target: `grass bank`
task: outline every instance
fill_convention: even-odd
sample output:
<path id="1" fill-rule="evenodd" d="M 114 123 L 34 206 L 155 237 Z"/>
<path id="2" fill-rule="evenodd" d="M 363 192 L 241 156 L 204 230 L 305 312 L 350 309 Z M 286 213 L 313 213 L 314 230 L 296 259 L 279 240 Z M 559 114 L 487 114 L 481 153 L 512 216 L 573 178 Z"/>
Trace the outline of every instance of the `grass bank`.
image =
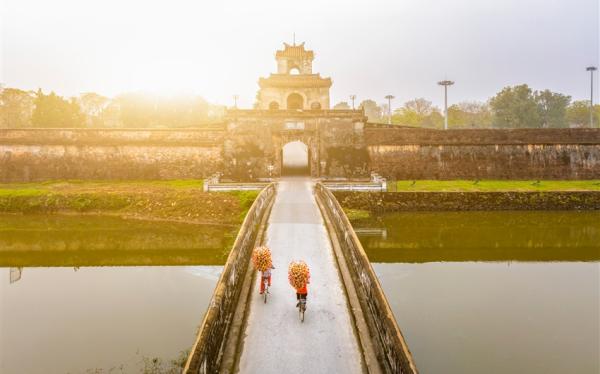
<path id="1" fill-rule="evenodd" d="M 390 183 L 391 190 L 401 192 L 510 192 L 525 192 L 558 191 L 600 191 L 600 180 L 543 180 L 539 181 L 533 180 L 482 180 L 478 181 L 470 180 L 398 180 Z"/>
<path id="2" fill-rule="evenodd" d="M 34 183 L 0 184 L 0 213 L 19 213 L 24 214 L 35 213 L 54 214 L 58 213 L 69 214 L 107 214 L 130 218 L 210 224 L 224 224 L 235 225 L 240 224 L 258 193 L 254 191 L 207 193 L 202 190 L 203 184 L 202 180 L 138 181 L 82 181 L 70 180 Z"/>

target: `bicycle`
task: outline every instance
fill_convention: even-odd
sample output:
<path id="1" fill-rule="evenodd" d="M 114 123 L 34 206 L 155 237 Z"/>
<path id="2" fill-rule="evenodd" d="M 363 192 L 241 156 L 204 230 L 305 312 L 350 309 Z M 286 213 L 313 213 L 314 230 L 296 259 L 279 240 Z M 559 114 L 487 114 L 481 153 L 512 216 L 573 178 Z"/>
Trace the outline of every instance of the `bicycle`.
<path id="1" fill-rule="evenodd" d="M 266 305 L 267 301 L 267 296 L 269 292 L 269 289 L 268 278 L 264 277 L 262 278 L 263 286 L 263 290 L 264 302 Z"/>
<path id="2" fill-rule="evenodd" d="M 304 298 L 300 298 L 298 307 L 299 309 L 299 317 L 301 322 L 304 322 L 305 313 L 306 309 L 306 299 Z"/>

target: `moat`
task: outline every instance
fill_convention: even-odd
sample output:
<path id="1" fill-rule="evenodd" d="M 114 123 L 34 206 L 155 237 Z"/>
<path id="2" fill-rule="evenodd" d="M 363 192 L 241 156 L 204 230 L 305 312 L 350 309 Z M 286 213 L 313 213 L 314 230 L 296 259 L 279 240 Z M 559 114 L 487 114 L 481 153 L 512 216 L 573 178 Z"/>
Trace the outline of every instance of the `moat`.
<path id="1" fill-rule="evenodd" d="M 566 373 L 598 373 L 599 357 L 600 239 L 600 212 L 410 212 L 389 214 L 377 219 L 354 221 L 354 226 L 372 263 L 421 372 L 426 373 Z"/>
<path id="2" fill-rule="evenodd" d="M 353 222 L 422 373 L 479 373 L 494 368 L 494 372 L 597 373 L 600 257 L 600 212 L 410 212 Z M 190 348 L 237 230 L 231 227 L 149 222 L 98 216 L 41 216 L 3 215 L 1 243 L 3 249 L 0 290 L 3 371 L 28 373 L 106 371 L 136 372 L 153 366 L 171 370 Z M 24 359 L 32 349 L 36 351 L 37 360 Z M 11 270 L 13 278 L 20 270 L 20 278 L 9 282 Z"/>
<path id="3" fill-rule="evenodd" d="M 157 368 L 162 372 L 178 372 L 192 344 L 237 231 L 237 227 L 141 221 L 102 216 L 0 215 L 0 321 L 1 339 L 0 368 L 7 373 L 47 373 L 152 372 Z M 35 352 L 35 359 L 31 359 L 31 351 Z"/>

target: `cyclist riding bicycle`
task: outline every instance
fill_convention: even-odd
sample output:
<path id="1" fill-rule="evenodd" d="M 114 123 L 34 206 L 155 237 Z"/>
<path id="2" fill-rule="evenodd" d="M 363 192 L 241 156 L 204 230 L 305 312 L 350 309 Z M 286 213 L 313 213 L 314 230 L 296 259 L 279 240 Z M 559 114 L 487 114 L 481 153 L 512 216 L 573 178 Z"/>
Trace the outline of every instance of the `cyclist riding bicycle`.
<path id="1" fill-rule="evenodd" d="M 272 264 L 271 268 L 268 269 L 262 272 L 261 273 L 260 292 L 260 294 L 263 294 L 265 290 L 265 280 L 267 280 L 267 283 L 270 288 L 271 284 L 271 270 L 276 268 Z"/>
<path id="2" fill-rule="evenodd" d="M 310 280 L 307 280 L 306 284 L 303 287 L 296 289 L 296 294 L 298 302 L 297 301 L 296 307 L 299 307 L 300 305 L 300 300 L 304 300 L 306 303 L 308 291 L 307 286 L 309 282 L 310 284 Z"/>

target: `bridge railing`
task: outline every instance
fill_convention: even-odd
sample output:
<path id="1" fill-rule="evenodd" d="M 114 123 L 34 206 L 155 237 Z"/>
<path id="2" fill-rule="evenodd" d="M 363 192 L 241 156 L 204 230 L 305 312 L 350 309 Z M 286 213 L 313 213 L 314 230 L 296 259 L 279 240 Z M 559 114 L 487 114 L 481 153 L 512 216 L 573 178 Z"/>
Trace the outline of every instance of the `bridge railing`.
<path id="1" fill-rule="evenodd" d="M 218 372 L 220 366 L 227 334 L 232 321 L 257 235 L 260 229 L 262 219 L 275 195 L 275 184 L 270 184 L 262 190 L 247 213 L 217 284 L 207 311 L 198 334 L 197 338 L 188 358 L 184 373 L 213 373 Z"/>
<path id="2" fill-rule="evenodd" d="M 342 208 L 333 194 L 323 184 L 319 183 L 316 186 L 316 192 L 324 211 L 328 216 L 333 226 L 352 278 L 371 335 L 375 341 L 373 342 L 382 368 L 389 373 L 418 373 L 410 352 L 379 282 L 360 242 Z"/>

